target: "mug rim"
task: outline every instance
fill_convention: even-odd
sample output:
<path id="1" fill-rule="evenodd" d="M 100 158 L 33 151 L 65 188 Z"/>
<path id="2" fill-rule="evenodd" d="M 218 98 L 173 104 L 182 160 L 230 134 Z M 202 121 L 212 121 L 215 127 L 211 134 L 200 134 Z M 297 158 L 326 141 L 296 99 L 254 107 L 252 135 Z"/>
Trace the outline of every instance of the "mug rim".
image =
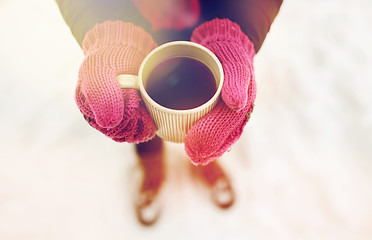
<path id="1" fill-rule="evenodd" d="M 223 87 L 224 77 L 222 65 L 214 53 L 207 48 L 199 44 L 193 42 L 187 41 L 173 41 L 161 45 L 151 51 L 145 58 L 142 62 L 139 69 L 138 76 L 138 82 L 139 88 L 141 93 L 142 97 L 146 97 L 147 101 L 150 101 L 152 105 L 153 105 L 160 110 L 167 113 L 174 114 L 184 115 L 200 111 L 204 109 L 212 104 L 217 101 L 219 97 Z M 142 79 L 142 74 L 145 66 L 149 59 L 157 52 L 163 49 L 175 45 L 184 45 L 198 48 L 202 50 L 206 53 L 213 59 L 217 66 L 220 77 L 219 81 L 219 87 L 218 85 L 216 91 L 214 94 L 208 101 L 197 107 L 189 109 L 179 110 L 165 107 L 161 105 L 151 98 L 145 89 Z"/>

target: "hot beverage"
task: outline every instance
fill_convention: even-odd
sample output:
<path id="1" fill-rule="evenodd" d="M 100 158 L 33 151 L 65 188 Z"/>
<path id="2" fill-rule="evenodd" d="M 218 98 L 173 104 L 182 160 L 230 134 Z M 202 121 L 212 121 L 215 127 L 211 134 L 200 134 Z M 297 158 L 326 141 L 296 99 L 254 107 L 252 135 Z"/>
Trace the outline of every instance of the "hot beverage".
<path id="1" fill-rule="evenodd" d="M 204 64 L 196 59 L 185 57 L 175 57 L 162 62 L 155 67 L 149 75 L 145 87 L 148 94 L 153 100 L 164 107 L 179 110 L 183 110 L 195 108 L 205 103 L 210 100 L 217 90 L 216 83 L 214 76 L 210 69 Z"/>

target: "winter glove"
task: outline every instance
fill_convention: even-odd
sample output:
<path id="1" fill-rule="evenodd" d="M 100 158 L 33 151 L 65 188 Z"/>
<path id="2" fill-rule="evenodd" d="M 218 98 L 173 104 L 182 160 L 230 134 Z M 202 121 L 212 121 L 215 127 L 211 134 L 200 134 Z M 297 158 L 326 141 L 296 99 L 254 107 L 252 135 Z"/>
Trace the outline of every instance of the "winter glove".
<path id="1" fill-rule="evenodd" d="M 154 122 L 148 113 L 137 89 L 121 89 L 117 80 L 117 76 L 121 74 L 128 74 L 137 75 L 141 63 L 147 54 L 157 46 L 150 35 L 141 28 L 129 23 L 125 23 L 121 21 L 108 21 L 97 25 L 85 35 L 83 42 L 83 49 L 85 57 L 79 71 L 79 78 L 76 90 L 76 101 L 80 110 L 89 124 L 107 136 L 118 142 L 122 142 L 137 143 L 147 141 L 155 136 L 156 128 Z"/>
<path id="2" fill-rule="evenodd" d="M 204 23 L 195 29 L 191 37 L 191 41 L 201 44 L 211 50 L 221 62 L 224 72 L 224 83 L 221 95 L 222 100 L 220 100 L 214 109 L 195 124 L 188 133 L 185 140 L 185 149 L 194 164 L 206 164 L 210 161 L 220 156 L 229 149 L 234 142 L 240 137 L 253 109 L 256 92 L 256 86 L 253 65 L 253 60 L 255 53 L 253 44 L 242 31 L 239 25 L 227 19 L 215 19 Z"/>

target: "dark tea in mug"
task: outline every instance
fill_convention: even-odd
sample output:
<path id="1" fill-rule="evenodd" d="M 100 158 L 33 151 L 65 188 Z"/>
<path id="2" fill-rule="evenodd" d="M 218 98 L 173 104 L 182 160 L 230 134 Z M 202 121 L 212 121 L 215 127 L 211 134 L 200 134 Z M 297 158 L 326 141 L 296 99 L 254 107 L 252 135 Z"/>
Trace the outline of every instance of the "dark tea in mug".
<path id="1" fill-rule="evenodd" d="M 163 61 L 156 66 L 149 74 L 145 87 L 148 94 L 155 102 L 167 108 L 179 110 L 183 110 L 192 109 L 202 105 L 212 98 L 217 90 L 216 82 L 213 74 L 207 66 L 201 62 L 195 59 L 187 57 L 175 57 Z"/>

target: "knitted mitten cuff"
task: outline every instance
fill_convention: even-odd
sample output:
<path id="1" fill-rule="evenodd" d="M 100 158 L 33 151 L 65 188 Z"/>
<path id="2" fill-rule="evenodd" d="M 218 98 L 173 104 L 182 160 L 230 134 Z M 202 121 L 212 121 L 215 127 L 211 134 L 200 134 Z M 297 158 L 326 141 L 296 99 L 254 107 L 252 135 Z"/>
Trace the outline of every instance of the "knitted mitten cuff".
<path id="1" fill-rule="evenodd" d="M 208 45 L 220 42 L 225 42 L 236 43 L 242 46 L 248 53 L 250 58 L 253 58 L 255 54 L 254 46 L 245 33 L 243 32 L 238 24 L 228 19 L 219 19 L 217 18 L 210 21 L 204 23 L 194 30 L 193 35 L 192 33 L 191 41 L 198 43 L 204 46 L 208 46 Z"/>
<path id="2" fill-rule="evenodd" d="M 116 21 L 106 21 L 102 23 L 97 25 L 85 35 L 82 45 L 85 56 L 103 47 L 115 45 L 122 45 L 130 47 L 135 49 L 141 53 L 145 55 L 157 46 L 150 34 L 146 32 L 142 27 L 136 26 L 131 23 L 123 22 L 118 20 Z"/>

